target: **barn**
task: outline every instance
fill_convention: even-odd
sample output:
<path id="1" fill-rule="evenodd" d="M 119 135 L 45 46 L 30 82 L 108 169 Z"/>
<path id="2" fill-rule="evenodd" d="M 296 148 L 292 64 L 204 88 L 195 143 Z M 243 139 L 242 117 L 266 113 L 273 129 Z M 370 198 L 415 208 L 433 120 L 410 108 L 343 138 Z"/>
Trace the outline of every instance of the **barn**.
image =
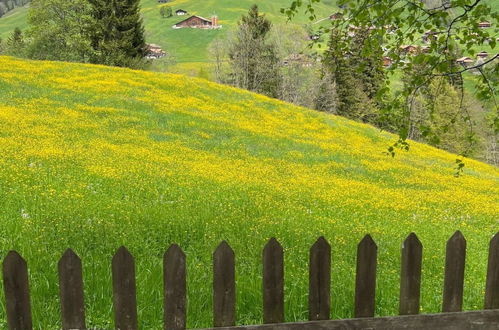
<path id="1" fill-rule="evenodd" d="M 192 28 L 213 29 L 217 29 L 222 27 L 218 24 L 218 18 L 217 16 L 213 16 L 212 15 L 211 20 L 201 17 L 202 16 L 193 15 L 186 19 L 177 23 L 173 26 L 174 29 L 187 28 Z"/>

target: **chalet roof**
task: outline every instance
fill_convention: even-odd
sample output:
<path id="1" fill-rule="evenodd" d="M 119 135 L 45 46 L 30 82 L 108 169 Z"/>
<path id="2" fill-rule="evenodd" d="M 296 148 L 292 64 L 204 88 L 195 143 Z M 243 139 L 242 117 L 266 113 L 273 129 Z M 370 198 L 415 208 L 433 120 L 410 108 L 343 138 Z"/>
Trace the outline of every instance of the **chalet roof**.
<path id="1" fill-rule="evenodd" d="M 180 24 L 193 18 L 194 17 L 196 17 L 206 22 L 211 23 L 211 20 L 209 20 L 200 16 L 196 15 L 193 15 L 175 24 L 176 25 Z"/>
<path id="2" fill-rule="evenodd" d="M 161 49 L 161 46 L 156 44 L 150 43 L 152 44 L 146 44 L 147 47 L 151 49 Z"/>
<path id="3" fill-rule="evenodd" d="M 473 61 L 474 60 L 469 57 L 463 57 L 456 60 L 456 62 L 470 63 L 473 62 Z"/>
<path id="4" fill-rule="evenodd" d="M 183 12 L 183 13 L 187 13 L 187 11 L 182 9 L 178 9 L 174 12 L 176 13 Z"/>

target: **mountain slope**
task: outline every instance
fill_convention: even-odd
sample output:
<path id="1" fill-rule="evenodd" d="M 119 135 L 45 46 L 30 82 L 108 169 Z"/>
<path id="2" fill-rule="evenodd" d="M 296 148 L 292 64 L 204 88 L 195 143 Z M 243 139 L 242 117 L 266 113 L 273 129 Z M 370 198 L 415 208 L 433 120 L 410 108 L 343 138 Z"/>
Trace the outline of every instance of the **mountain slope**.
<path id="1" fill-rule="evenodd" d="M 476 309 L 482 306 L 488 240 L 497 230 L 499 207 L 499 169 L 468 159 L 464 177 L 454 178 L 454 155 L 414 142 L 409 152 L 400 152 L 394 159 L 382 153 L 396 137 L 369 126 L 294 106 L 251 93 L 197 79 L 179 76 L 87 65 L 28 61 L 0 56 L 0 224 L 0 255 L 16 248 L 29 262 L 35 328 L 52 329 L 59 325 L 56 270 L 58 257 L 70 246 L 83 258 L 89 327 L 110 328 L 112 324 L 110 262 L 113 252 L 124 243 L 136 257 L 140 322 L 143 329 L 161 328 L 162 255 L 170 243 L 179 243 L 188 257 L 189 327 L 206 326 L 211 323 L 211 252 L 223 238 L 234 248 L 237 258 L 238 300 L 238 323 L 258 323 L 261 319 L 260 267 L 261 247 L 274 235 L 284 246 L 286 257 L 286 320 L 307 318 L 307 251 L 316 238 L 323 234 L 333 245 L 333 317 L 348 317 L 352 311 L 356 244 L 366 232 L 372 234 L 379 247 L 377 314 L 397 314 L 399 251 L 403 238 L 415 230 L 425 246 L 422 311 L 439 311 L 445 241 L 455 230 L 462 230 L 468 242 L 464 309 Z M 0 327 L 5 327 L 4 310 L 0 308 Z"/>

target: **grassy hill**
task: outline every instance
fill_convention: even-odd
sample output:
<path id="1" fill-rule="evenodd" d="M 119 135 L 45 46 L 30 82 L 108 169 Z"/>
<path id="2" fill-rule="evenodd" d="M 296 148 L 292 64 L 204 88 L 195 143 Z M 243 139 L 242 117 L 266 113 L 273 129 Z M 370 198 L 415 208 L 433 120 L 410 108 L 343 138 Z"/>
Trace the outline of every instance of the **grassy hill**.
<path id="1" fill-rule="evenodd" d="M 167 51 L 177 64 L 173 70 L 196 74 L 201 67 L 206 67 L 210 61 L 208 51 L 209 45 L 214 39 L 223 37 L 237 26 L 237 22 L 248 10 L 255 3 L 259 5 L 261 11 L 265 13 L 275 24 L 284 24 L 287 20 L 280 12 L 281 8 L 289 6 L 290 0 L 240 0 L 236 1 L 226 0 L 206 0 L 202 1 L 190 0 L 174 0 L 164 5 L 155 0 L 142 0 L 142 11 L 146 33 L 146 42 L 159 44 Z M 173 25 L 187 16 L 174 16 L 170 18 L 161 18 L 160 13 L 160 6 L 171 6 L 173 10 L 180 9 L 186 10 L 191 14 L 199 15 L 208 18 L 215 14 L 219 16 L 220 23 L 224 27 L 220 30 L 172 29 Z M 7 38 L 16 26 L 23 30 L 27 28 L 27 17 L 28 7 L 13 10 L 0 19 L 0 38 Z M 333 7 L 333 0 L 327 0 L 317 6 L 317 16 L 326 17 Z M 303 15 L 299 15 L 291 24 L 305 24 L 309 20 Z M 167 58 L 155 62 L 155 69 L 163 69 L 167 62 Z"/>
<path id="2" fill-rule="evenodd" d="M 468 240 L 464 309 L 482 308 L 488 241 L 498 229 L 499 199 L 499 169 L 468 159 L 464 176 L 455 179 L 453 165 L 456 156 L 425 145 L 413 143 L 410 152 L 401 152 L 394 159 L 382 153 L 396 137 L 342 118 L 305 109 L 251 93 L 194 78 L 89 65 L 28 61 L 0 56 L 0 210 L 0 257 L 14 248 L 28 260 L 36 329 L 55 329 L 59 326 L 57 259 L 70 246 L 83 258 L 88 327 L 110 328 L 112 324 L 110 263 L 113 252 L 124 243 L 136 257 L 139 313 L 142 329 L 161 329 L 162 255 L 170 243 L 179 243 L 188 257 L 189 327 L 209 326 L 211 319 L 211 253 L 221 240 L 227 240 L 235 251 L 237 261 L 238 323 L 257 323 L 261 321 L 261 247 L 274 235 L 285 248 L 286 298 L 286 320 L 302 320 L 307 318 L 307 251 L 318 236 L 323 235 L 333 244 L 333 317 L 352 316 L 356 243 L 369 232 L 379 245 L 379 268 L 376 311 L 379 316 L 398 313 L 398 272 L 401 241 L 412 231 L 416 231 L 424 245 L 422 313 L 440 310 L 445 241 L 459 228 Z M 5 328 L 5 308 L 0 308 L 0 328 Z"/>

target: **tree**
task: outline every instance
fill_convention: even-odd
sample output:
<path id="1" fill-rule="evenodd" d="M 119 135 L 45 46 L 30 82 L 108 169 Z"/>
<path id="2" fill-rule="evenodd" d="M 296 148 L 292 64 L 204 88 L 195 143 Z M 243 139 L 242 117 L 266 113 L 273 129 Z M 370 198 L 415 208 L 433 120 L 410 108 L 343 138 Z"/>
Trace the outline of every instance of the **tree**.
<path id="1" fill-rule="evenodd" d="M 409 123 L 415 98 L 432 83 L 433 79 L 439 77 L 448 77 L 452 85 L 457 88 L 459 99 L 463 99 L 465 82 L 469 81 L 475 84 L 479 100 L 486 102 L 493 108 L 491 121 L 494 132 L 499 132 L 499 118 L 497 101 L 495 96 L 499 80 L 497 78 L 499 70 L 498 55 L 494 55 L 483 61 L 464 67 L 456 63 L 457 58 L 465 56 L 475 57 L 475 50 L 486 46 L 494 49 L 496 44 L 496 30 L 480 28 L 478 23 L 482 21 L 498 21 L 499 13 L 493 10 L 490 0 L 458 0 L 454 1 L 426 0 L 422 1 L 402 0 L 339 0 L 337 4 L 342 8 L 344 20 L 331 20 L 331 27 L 321 28 L 317 33 L 327 33 L 333 30 L 344 31 L 346 36 L 349 28 L 367 26 L 372 28 L 371 35 L 384 43 L 385 53 L 393 62 L 391 72 L 402 72 L 408 77 L 405 88 L 395 93 L 394 106 L 386 107 L 384 118 L 392 122 Z M 293 0 L 288 8 L 281 9 L 290 19 L 304 6 L 312 21 L 316 19 L 314 5 L 322 0 Z M 408 56 L 401 51 L 401 46 L 409 43 L 416 44 L 421 37 L 427 44 L 427 51 Z M 393 151 L 395 146 L 408 146 L 406 140 L 409 135 L 410 127 L 406 124 L 398 126 L 399 141 L 389 148 Z M 427 70 L 419 71 L 414 69 L 422 63 L 427 64 Z M 345 54 L 348 50 L 348 42 L 341 45 Z M 389 85 L 385 85 L 379 92 L 387 93 Z M 429 129 L 437 127 L 430 124 Z M 370 52 L 367 48 L 365 55 Z M 467 152 L 462 153 L 465 157 Z"/>
<path id="2" fill-rule="evenodd" d="M 380 54 L 374 51 L 371 53 L 364 52 L 365 44 L 368 42 L 370 47 L 374 48 L 377 43 L 371 40 L 368 32 L 360 32 L 357 37 L 350 40 L 346 38 L 337 30 L 331 30 L 330 39 L 328 49 L 324 57 L 323 66 L 323 71 L 331 76 L 325 82 L 329 81 L 336 86 L 337 108 L 336 113 L 351 119 L 372 123 L 376 123 L 377 117 L 377 95 L 384 80 L 384 75 L 382 71 L 381 60 L 377 58 Z M 343 46 L 347 42 L 349 46 Z M 343 50 L 347 48 L 347 53 Z"/>
<path id="3" fill-rule="evenodd" d="M 146 50 L 143 23 L 140 14 L 140 0 L 89 0 L 92 7 L 92 15 L 96 22 L 95 27 L 91 36 L 91 43 L 97 55 L 91 60 L 95 63 L 117 66 L 132 67 L 142 67 L 144 64 L 143 59 L 146 54 Z"/>
<path id="4" fill-rule="evenodd" d="M 5 43 L 4 50 L 5 54 L 13 56 L 21 57 L 25 55 L 26 49 L 26 43 L 24 37 L 24 36 L 20 28 L 16 27 L 12 33 L 8 38 Z"/>
<path id="5" fill-rule="evenodd" d="M 162 18 L 168 17 L 172 17 L 173 15 L 173 11 L 171 7 L 169 6 L 161 6 L 160 9 L 160 14 Z"/>
<path id="6" fill-rule="evenodd" d="M 272 26 L 271 22 L 259 13 L 258 6 L 252 6 L 247 15 L 243 16 L 238 24 L 238 30 L 228 52 L 231 69 L 230 78 L 230 83 L 238 87 L 267 95 L 273 97 L 277 97 L 279 92 L 280 77 L 279 70 L 279 60 L 276 53 L 276 46 L 267 40 Z"/>
<path id="7" fill-rule="evenodd" d="M 87 0 L 33 0 L 30 6 L 28 17 L 29 28 L 26 33 L 30 40 L 27 51 L 27 57 L 38 59 L 88 62 L 92 56 L 93 52 L 89 39 L 89 34 L 93 25 L 93 21 L 91 15 L 91 8 Z"/>

